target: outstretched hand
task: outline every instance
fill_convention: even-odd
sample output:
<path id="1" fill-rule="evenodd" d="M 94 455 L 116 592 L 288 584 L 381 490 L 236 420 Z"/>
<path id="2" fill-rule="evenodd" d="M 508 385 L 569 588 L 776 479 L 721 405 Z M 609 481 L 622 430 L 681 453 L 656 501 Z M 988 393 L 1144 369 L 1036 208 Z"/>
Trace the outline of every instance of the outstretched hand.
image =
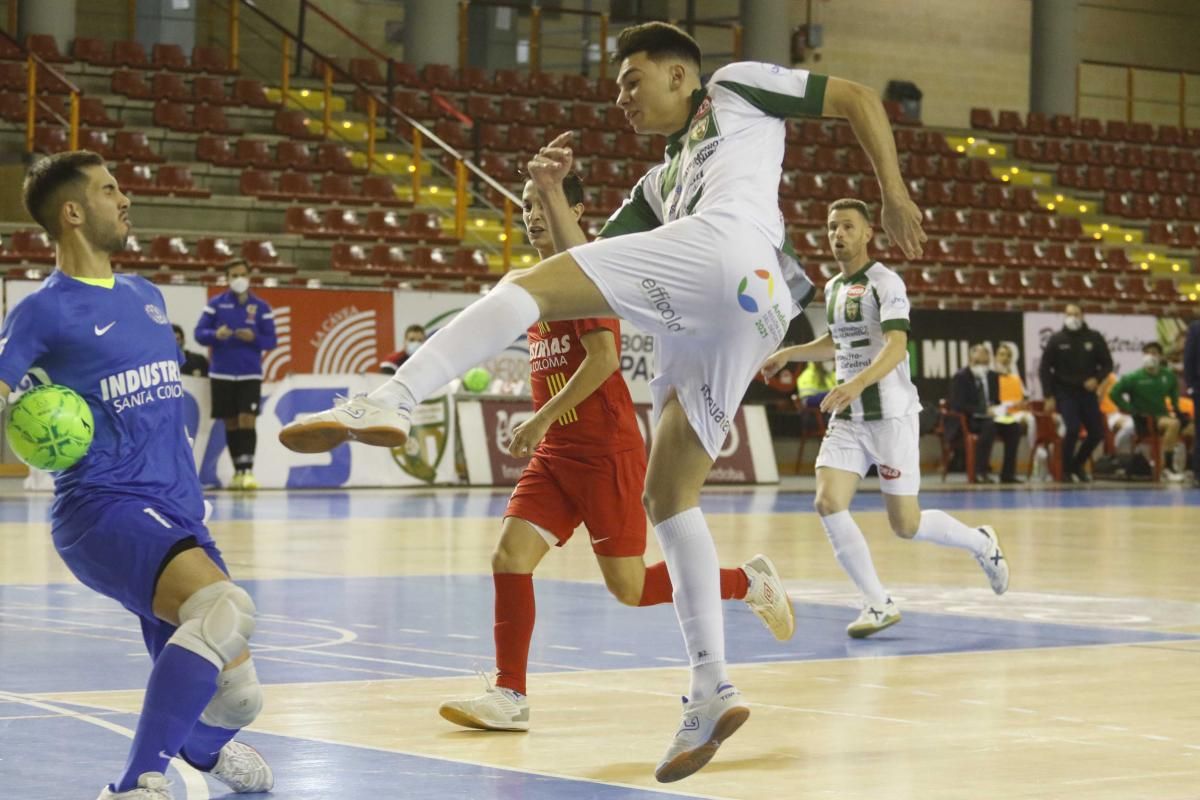
<path id="1" fill-rule="evenodd" d="M 882 226 L 892 242 L 898 246 L 907 258 L 912 259 L 919 257 L 923 250 L 922 244 L 928 239 L 922 228 L 922 212 L 908 196 L 889 199 L 884 198 L 881 213 Z"/>
<path id="2" fill-rule="evenodd" d="M 573 164 L 573 153 L 568 144 L 574 136 L 574 131 L 567 131 L 553 139 L 550 143 L 543 147 L 539 151 L 527 164 L 527 171 L 535 186 L 543 189 L 558 186 L 570 171 Z"/>

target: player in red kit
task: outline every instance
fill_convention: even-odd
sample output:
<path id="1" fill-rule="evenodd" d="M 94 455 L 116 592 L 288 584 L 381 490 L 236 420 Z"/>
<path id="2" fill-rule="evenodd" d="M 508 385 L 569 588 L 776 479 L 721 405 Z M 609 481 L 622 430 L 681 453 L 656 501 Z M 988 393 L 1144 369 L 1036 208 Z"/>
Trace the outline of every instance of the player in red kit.
<path id="1" fill-rule="evenodd" d="M 646 451 L 627 386 L 619 370 L 620 321 L 613 319 L 587 319 L 539 323 L 528 330 L 534 415 L 514 430 L 509 451 L 515 456 L 532 456 L 507 505 L 501 537 L 492 559 L 495 594 L 495 638 L 498 678 L 480 697 L 444 702 L 438 710 L 445 719 L 466 727 L 490 730 L 529 730 L 529 711 L 526 689 L 527 663 L 535 616 L 532 572 L 552 546 L 562 546 L 583 522 L 609 591 L 624 605 L 645 606 L 671 602 L 673 589 L 665 561 L 645 565 L 646 519 L 641 499 L 646 471 Z M 760 554 L 739 568 L 720 570 L 721 596 L 745 601 L 779 641 L 790 638 L 795 629 L 792 606 L 772 562 Z M 583 185 L 578 175 L 570 172 L 562 182 L 566 203 L 544 208 L 532 181 L 523 190 L 523 220 L 529 240 L 543 259 L 585 237 L 577 222 L 583 212 Z"/>

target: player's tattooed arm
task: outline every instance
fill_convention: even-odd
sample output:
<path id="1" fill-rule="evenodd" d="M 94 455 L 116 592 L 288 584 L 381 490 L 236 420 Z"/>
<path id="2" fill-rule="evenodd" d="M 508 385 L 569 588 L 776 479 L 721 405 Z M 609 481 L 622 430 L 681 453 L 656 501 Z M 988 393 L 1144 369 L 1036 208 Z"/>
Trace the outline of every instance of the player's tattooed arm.
<path id="1" fill-rule="evenodd" d="M 799 361 L 823 361 L 834 357 L 835 351 L 831 335 L 827 332 L 820 337 L 813 341 L 806 344 L 782 348 L 771 355 L 764 363 L 761 369 L 764 378 L 769 379 L 775 375 L 789 363 Z"/>
<path id="2" fill-rule="evenodd" d="M 885 342 L 883 348 L 867 367 L 852 379 L 836 386 L 823 399 L 820 407 L 823 412 L 835 414 L 848 407 L 868 387 L 876 383 L 889 373 L 908 357 L 907 344 L 908 336 L 907 331 L 900 329 L 884 331 Z"/>

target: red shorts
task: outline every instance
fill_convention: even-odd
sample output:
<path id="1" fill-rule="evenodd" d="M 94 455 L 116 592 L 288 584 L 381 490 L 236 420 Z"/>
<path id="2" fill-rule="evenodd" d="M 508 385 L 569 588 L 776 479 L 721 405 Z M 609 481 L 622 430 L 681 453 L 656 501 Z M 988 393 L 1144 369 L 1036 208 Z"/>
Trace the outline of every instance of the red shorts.
<path id="1" fill-rule="evenodd" d="M 641 500 L 646 470 L 646 453 L 640 447 L 616 453 L 579 459 L 536 452 L 520 478 L 509 500 L 504 516 L 519 518 L 549 531 L 558 541 L 557 546 L 565 545 L 581 522 L 587 527 L 594 553 L 608 557 L 635 557 L 644 555 L 646 543 L 646 518 Z"/>

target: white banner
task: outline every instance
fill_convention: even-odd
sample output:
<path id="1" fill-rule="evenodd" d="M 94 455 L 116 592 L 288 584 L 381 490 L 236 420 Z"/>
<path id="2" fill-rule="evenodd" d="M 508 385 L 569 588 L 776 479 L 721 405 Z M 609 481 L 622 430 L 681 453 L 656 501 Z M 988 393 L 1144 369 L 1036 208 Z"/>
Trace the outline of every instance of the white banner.
<path id="1" fill-rule="evenodd" d="M 1145 343 L 1158 340 L 1156 317 L 1147 315 L 1088 314 L 1085 319 L 1087 325 L 1104 336 L 1114 361 L 1114 370 L 1118 375 L 1141 367 L 1142 357 L 1141 349 Z M 1039 375 L 1041 356 L 1046 343 L 1052 334 L 1063 328 L 1063 314 L 1052 312 L 1026 312 L 1023 316 L 1024 335 L 1025 383 L 1030 397 L 1036 399 L 1043 398 Z"/>

